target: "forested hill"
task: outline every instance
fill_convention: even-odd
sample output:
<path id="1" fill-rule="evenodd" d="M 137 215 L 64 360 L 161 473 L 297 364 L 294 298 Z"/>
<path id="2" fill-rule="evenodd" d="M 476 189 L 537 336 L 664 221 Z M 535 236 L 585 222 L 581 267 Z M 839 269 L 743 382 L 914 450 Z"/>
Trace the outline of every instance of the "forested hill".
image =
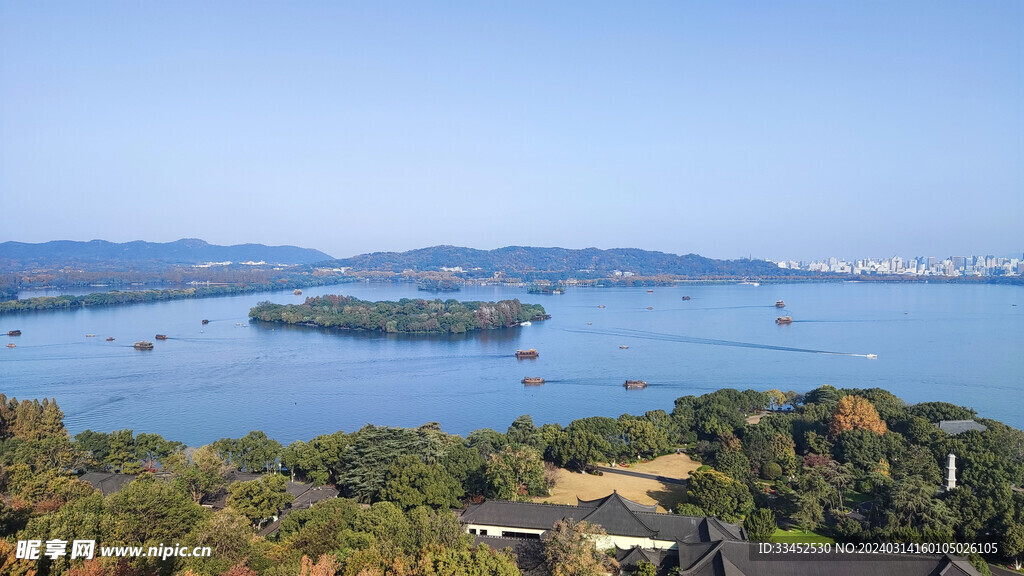
<path id="1" fill-rule="evenodd" d="M 621 248 L 604 250 L 595 248 L 577 249 L 512 246 L 491 250 L 482 250 L 452 246 L 437 246 L 403 252 L 380 252 L 360 255 L 336 261 L 336 265 L 356 269 L 400 272 L 406 270 L 437 270 L 443 267 L 460 267 L 467 271 L 478 268 L 485 272 L 499 271 L 516 275 L 540 272 L 578 274 L 582 272 L 605 276 L 616 270 L 645 276 L 668 275 L 699 277 L 772 277 L 785 275 L 790 271 L 780 269 L 773 263 L 760 260 L 716 260 L 694 254 L 680 255 L 630 248 Z"/>
<path id="2" fill-rule="evenodd" d="M 260 244 L 246 244 L 227 246 L 213 245 L 199 239 L 183 239 L 172 242 L 162 243 L 139 241 L 120 243 L 96 240 L 86 242 L 74 241 L 53 241 L 37 244 L 17 242 L 0 242 L 0 268 L 11 270 L 22 270 L 34 268 L 50 268 L 68 265 L 117 266 L 123 267 L 127 265 L 141 267 L 157 264 L 195 264 L 207 262 L 230 262 L 264 261 L 270 264 L 306 264 L 328 260 L 332 257 L 318 250 L 289 246 L 268 246 Z"/>

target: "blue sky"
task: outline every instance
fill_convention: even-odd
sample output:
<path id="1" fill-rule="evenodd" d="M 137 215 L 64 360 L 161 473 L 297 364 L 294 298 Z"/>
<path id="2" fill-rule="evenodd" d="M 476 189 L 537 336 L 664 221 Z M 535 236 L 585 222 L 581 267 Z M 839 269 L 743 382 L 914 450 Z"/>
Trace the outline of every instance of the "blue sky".
<path id="1" fill-rule="evenodd" d="M 215 243 L 258 242 L 316 247 L 336 256 L 446 244 L 491 248 L 506 245 L 634 247 L 721 257 L 807 258 L 829 256 L 1020 254 L 1024 240 L 1024 1 L 998 2 L 663 2 L 628 3 L 426 2 L 322 3 L 238 2 L 0 2 L 0 240 L 92 239 L 164 241 L 196 236 Z"/>

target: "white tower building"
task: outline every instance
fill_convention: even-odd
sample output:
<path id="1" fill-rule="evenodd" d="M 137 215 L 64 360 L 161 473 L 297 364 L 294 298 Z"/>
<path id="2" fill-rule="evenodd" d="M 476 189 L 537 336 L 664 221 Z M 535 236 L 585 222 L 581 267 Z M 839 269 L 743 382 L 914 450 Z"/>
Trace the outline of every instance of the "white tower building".
<path id="1" fill-rule="evenodd" d="M 956 480 L 955 473 L 956 469 L 955 464 L 955 456 L 951 452 L 948 456 L 946 485 L 945 490 L 950 491 L 956 488 Z"/>

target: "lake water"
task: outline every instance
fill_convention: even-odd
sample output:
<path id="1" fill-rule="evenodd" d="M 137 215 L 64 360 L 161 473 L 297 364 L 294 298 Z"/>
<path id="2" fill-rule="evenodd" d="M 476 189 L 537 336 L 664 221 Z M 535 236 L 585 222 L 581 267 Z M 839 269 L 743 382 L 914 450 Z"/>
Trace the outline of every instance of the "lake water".
<path id="1" fill-rule="evenodd" d="M 352 431 L 366 424 L 413 426 L 437 420 L 447 432 L 464 434 L 485 426 L 503 431 L 519 414 L 531 414 L 536 423 L 567 422 L 580 417 L 672 409 L 674 398 L 724 387 L 805 391 L 826 383 L 841 387 L 884 387 L 910 402 L 941 400 L 975 407 L 981 415 L 1024 428 L 1024 289 L 1014 286 L 832 283 L 825 284 L 694 286 L 648 290 L 641 288 L 571 289 L 564 295 L 530 295 L 522 288 L 472 287 L 442 298 L 493 300 L 512 298 L 543 304 L 553 318 L 530 326 L 454 337 L 331 333 L 317 329 L 248 324 L 248 309 L 261 300 L 297 304 L 310 295 L 340 293 L 373 300 L 428 296 L 409 285 L 354 284 L 306 289 L 303 298 L 282 292 L 69 311 L 52 311 L 0 316 L 0 333 L 21 328 L 15 349 L 0 348 L 0 392 L 20 398 L 55 397 L 64 411 L 70 432 L 132 428 L 197 445 L 260 428 L 283 443 L 339 430 Z M 135 351 L 130 344 L 160 333 L 169 335 L 150 352 Z M 538 360 L 516 360 L 516 348 L 538 348 Z M 625 390 L 625 379 L 644 379 L 650 384 L 646 390 Z M 526 375 L 546 378 L 543 386 L 527 387 L 520 383 Z M 777 326 L 774 319 L 781 314 L 793 315 L 793 325 Z M 788 304 L 782 313 L 773 306 L 780 298 Z M 843 354 L 877 354 L 877 360 Z"/>

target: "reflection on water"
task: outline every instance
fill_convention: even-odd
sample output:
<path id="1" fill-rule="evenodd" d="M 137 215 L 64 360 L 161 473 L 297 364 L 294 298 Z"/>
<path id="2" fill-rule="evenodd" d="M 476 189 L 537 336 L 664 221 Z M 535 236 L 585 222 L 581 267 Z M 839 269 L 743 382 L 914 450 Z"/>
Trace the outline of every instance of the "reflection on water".
<path id="1" fill-rule="evenodd" d="M 354 430 L 367 423 L 412 426 L 439 420 L 447 431 L 465 433 L 484 426 L 502 430 L 519 414 L 530 413 L 537 422 L 567 422 L 577 417 L 671 410 L 675 398 L 726 387 L 804 391 L 825 383 L 843 387 L 884 387 L 909 401 L 941 400 L 974 406 L 980 413 L 1021 427 L 1024 417 L 1005 398 L 1024 389 L 1024 356 L 1017 350 L 1024 333 L 1024 294 L 1018 286 L 819 284 L 661 288 L 651 294 L 640 288 L 571 289 L 564 295 L 528 295 L 523 288 L 468 287 L 457 295 L 459 299 L 494 300 L 514 297 L 543 304 L 554 318 L 525 327 L 460 335 L 389 335 L 248 322 L 248 308 L 263 300 L 294 304 L 306 297 L 339 292 L 370 300 L 424 297 L 413 285 L 348 284 L 306 289 L 302 298 L 288 291 L 69 311 L 49 311 L 0 316 L 0 333 L 21 328 L 15 349 L 0 348 L 0 392 L 19 397 L 55 397 L 62 406 L 70 431 L 132 428 L 198 444 L 260 428 L 283 443 L 337 430 Z M 776 326 L 774 301 L 785 300 L 793 325 Z M 132 342 L 168 334 L 148 352 L 133 350 Z M 513 356 L 516 349 L 538 348 L 540 358 L 520 361 Z M 644 379 L 650 384 L 646 390 L 624 390 L 625 379 Z M 544 377 L 545 385 L 523 386 L 524 376 Z M 878 354 L 874 361 L 834 354 Z"/>

